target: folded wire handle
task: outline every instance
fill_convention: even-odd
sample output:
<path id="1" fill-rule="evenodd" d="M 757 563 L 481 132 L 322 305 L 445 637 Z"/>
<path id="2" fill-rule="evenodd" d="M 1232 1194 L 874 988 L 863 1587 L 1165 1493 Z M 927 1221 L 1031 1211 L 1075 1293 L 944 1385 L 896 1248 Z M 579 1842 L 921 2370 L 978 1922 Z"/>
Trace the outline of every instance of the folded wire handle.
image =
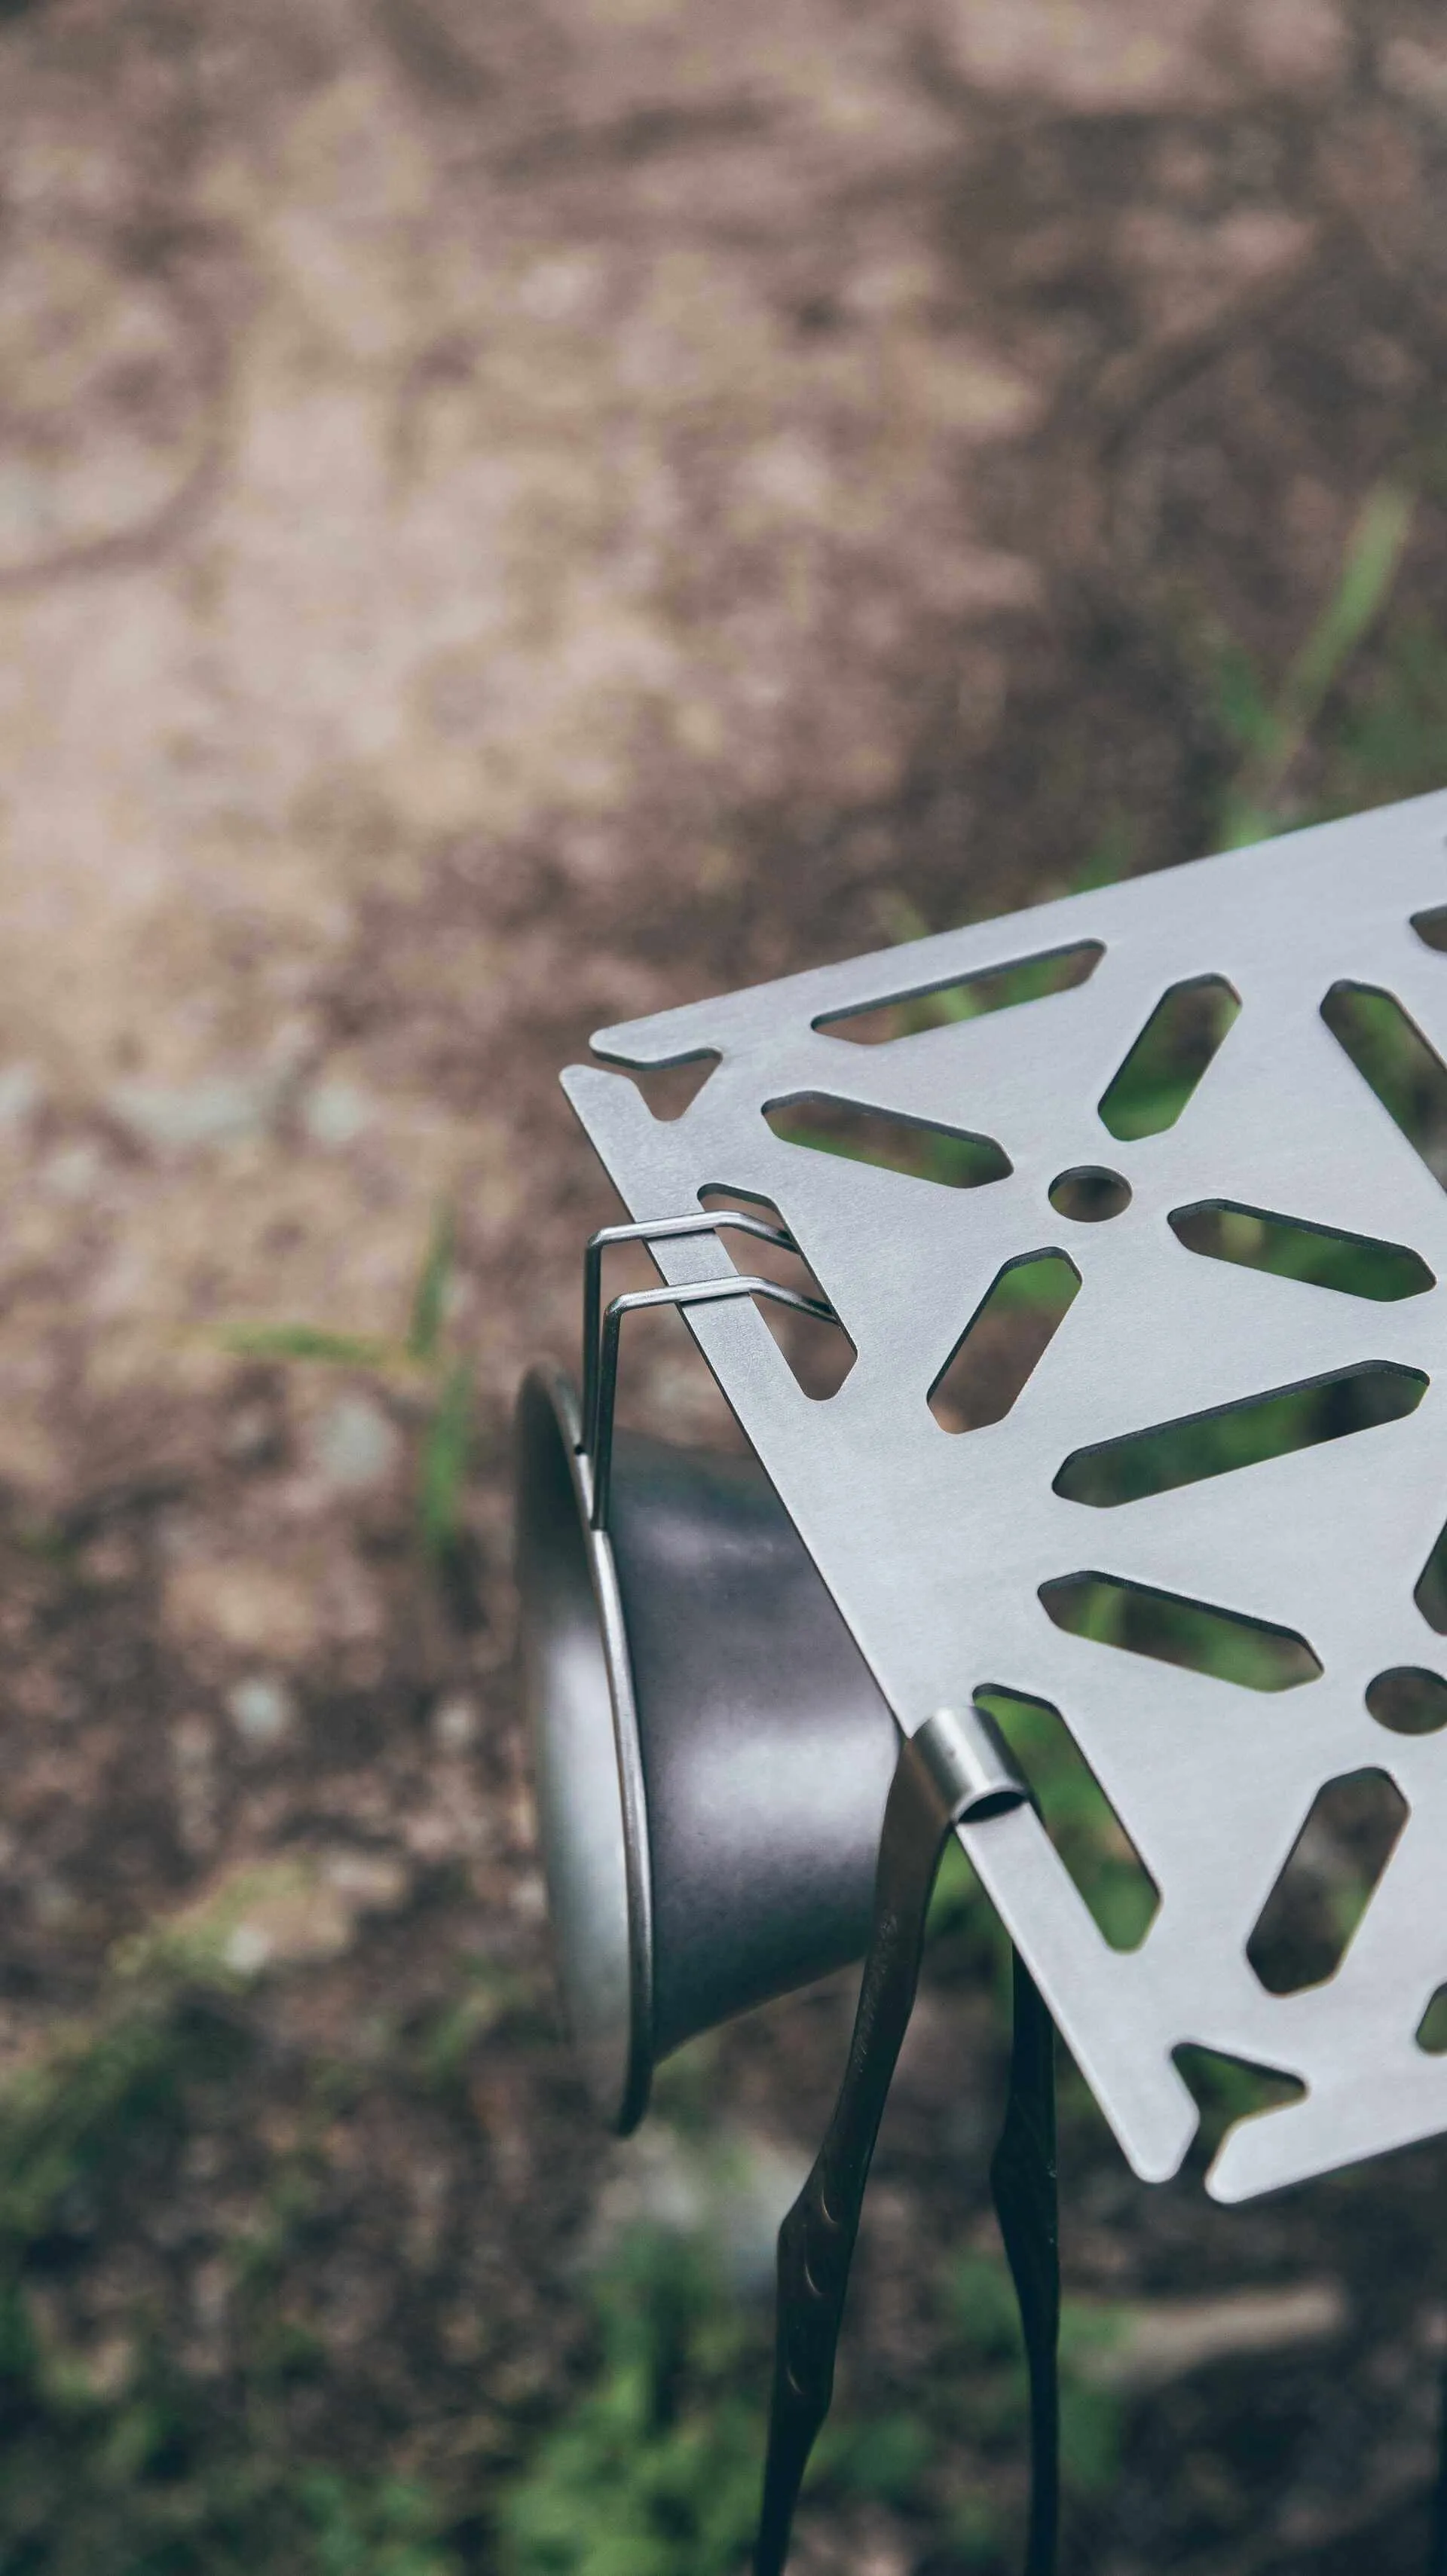
<path id="1" fill-rule="evenodd" d="M 610 1500 L 614 1402 L 621 1326 L 626 1313 L 665 1306 L 680 1307 L 757 1296 L 832 1323 L 838 1320 L 828 1304 L 760 1277 L 733 1273 L 721 1278 L 620 1295 L 611 1302 L 603 1318 L 591 1448 L 593 1489 L 590 1525 L 596 1531 L 606 1530 Z"/>
<path id="2" fill-rule="evenodd" d="M 601 1296 L 603 1258 L 608 1248 L 621 1243 L 662 1241 L 729 1230 L 741 1232 L 786 1251 L 798 1252 L 793 1237 L 785 1230 L 744 1211 L 703 1211 L 669 1219 L 622 1223 L 599 1229 L 589 1240 L 584 1251 L 582 1361 L 582 1447 L 585 1453 L 596 1451 L 599 1407 Z"/>
<path id="3" fill-rule="evenodd" d="M 677 1308 L 755 1295 L 834 1324 L 839 1320 L 828 1303 L 764 1278 L 730 1272 L 721 1278 L 620 1295 L 601 1313 L 602 1258 L 609 1247 L 624 1242 L 650 1242 L 735 1230 L 797 1255 L 798 1248 L 790 1232 L 744 1211 L 705 1211 L 675 1218 L 616 1225 L 599 1230 L 589 1239 L 584 1256 L 583 1370 L 581 1452 L 592 1461 L 591 1527 L 597 1532 L 606 1529 L 610 1501 L 614 1411 L 620 1335 L 623 1316 L 635 1310 L 666 1306 Z"/>

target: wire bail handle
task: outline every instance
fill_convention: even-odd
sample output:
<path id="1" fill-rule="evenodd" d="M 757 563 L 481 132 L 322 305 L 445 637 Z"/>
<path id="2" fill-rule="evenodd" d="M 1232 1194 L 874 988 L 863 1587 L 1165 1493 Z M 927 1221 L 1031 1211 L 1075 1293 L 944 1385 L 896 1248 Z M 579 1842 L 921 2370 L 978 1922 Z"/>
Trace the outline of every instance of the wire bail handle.
<path id="1" fill-rule="evenodd" d="M 592 1460 L 590 1526 L 596 1532 L 606 1531 L 610 1504 L 614 1416 L 621 1327 L 627 1313 L 661 1307 L 682 1308 L 758 1296 L 834 1324 L 839 1320 L 832 1307 L 825 1301 L 761 1277 L 732 1271 L 718 1278 L 621 1294 L 602 1311 L 602 1267 L 605 1251 L 616 1243 L 661 1241 L 734 1230 L 797 1255 L 798 1247 L 788 1231 L 742 1211 L 709 1212 L 602 1228 L 589 1239 L 584 1256 L 582 1431 L 580 1454 Z"/>

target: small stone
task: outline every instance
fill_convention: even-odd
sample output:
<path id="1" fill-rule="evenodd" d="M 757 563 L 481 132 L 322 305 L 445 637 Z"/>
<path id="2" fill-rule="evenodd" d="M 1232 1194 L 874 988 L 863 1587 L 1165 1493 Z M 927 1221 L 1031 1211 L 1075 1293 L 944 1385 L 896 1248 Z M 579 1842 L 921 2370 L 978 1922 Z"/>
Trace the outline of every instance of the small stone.
<path id="1" fill-rule="evenodd" d="M 245 1744 L 257 1750 L 269 1749 L 283 1742 L 295 1730 L 296 1708 L 290 1693 L 275 1679 L 258 1675 L 241 1680 L 227 1695 L 227 1712 Z"/>
<path id="2" fill-rule="evenodd" d="M 361 1492 L 385 1482 L 395 1466 L 400 1448 L 398 1431 L 380 1405 L 363 1394 L 347 1394 L 331 1405 L 315 1424 L 310 1440 L 315 1464 L 326 1482 L 336 1491 Z"/>
<path id="3" fill-rule="evenodd" d="M 94 1142 L 83 1141 L 60 1148 L 43 1165 L 39 1178 L 48 1195 L 75 1203 L 83 1201 L 95 1193 L 104 1172 L 104 1158 Z"/>
<path id="4" fill-rule="evenodd" d="M 243 1907 L 224 1932 L 222 1958 L 232 1973 L 253 1977 L 270 1966 L 324 1961 L 343 1955 L 354 1939 L 362 1915 L 393 1910 L 403 1901 L 410 1883 L 404 1865 L 385 1855 L 339 1852 L 320 1858 L 303 1858 L 256 1872 L 252 1888 L 240 1882 Z"/>
<path id="5" fill-rule="evenodd" d="M 320 1854 L 300 1852 L 230 1868 L 177 1914 L 119 1947 L 118 1964 L 131 1973 L 164 1959 L 202 1973 L 219 1966 L 230 1975 L 251 1979 L 270 1969 L 329 1961 L 347 1952 L 365 1916 L 394 1911 L 406 1899 L 411 1883 L 407 1866 L 393 1855 L 362 1850 L 336 1850 Z"/>
<path id="6" fill-rule="evenodd" d="M 353 1918 L 330 1889 L 300 1886 L 264 1892 L 227 1934 L 221 1953 L 224 1964 L 236 1975 L 253 1978 L 270 1966 L 323 1962 L 343 1955 L 349 1943 Z"/>
<path id="7" fill-rule="evenodd" d="M 189 1561 L 183 1554 L 167 1571 L 163 1609 L 168 1626 L 189 1639 L 222 1645 L 241 1661 L 300 1662 L 315 1649 L 322 1628 L 316 1580 L 272 1562 L 236 1556 L 224 1561 L 200 1555 Z"/>
<path id="8" fill-rule="evenodd" d="M 385 1912 L 395 1910 L 404 1900 L 410 1889 L 410 1876 L 406 1865 L 396 1855 L 362 1850 L 338 1850 L 325 1857 L 320 1872 L 326 1884 L 356 1913 Z"/>
<path id="9" fill-rule="evenodd" d="M 221 1442 L 222 1454 L 242 1465 L 261 1461 L 277 1443 L 278 1427 L 274 1408 L 264 1401 L 240 1406 L 226 1425 Z"/>
<path id="10" fill-rule="evenodd" d="M 546 1889 L 540 1872 L 531 1869 L 521 1872 L 513 1882 L 509 1892 L 508 1901 L 513 1913 L 522 1921 L 535 1924 L 543 1922 L 547 1918 L 548 1908 Z"/>
<path id="11" fill-rule="evenodd" d="M 122 2329 L 101 2337 L 85 2354 L 82 2367 L 92 2395 L 103 2402 L 114 2403 L 122 2397 L 134 2379 L 138 2355 L 135 2340 Z"/>
<path id="12" fill-rule="evenodd" d="M 440 1751 L 451 1754 L 463 1753 L 475 1743 L 479 1730 L 479 1713 L 473 1700 L 461 1693 L 450 1695 L 439 1702 L 432 1714 L 431 1727 L 434 1740 Z"/>
<path id="13" fill-rule="evenodd" d="M 0 1128 L 19 1124 L 38 1106 L 42 1096 L 42 1084 L 34 1067 L 21 1061 L 0 1071 Z"/>
<path id="14" fill-rule="evenodd" d="M 340 1078 L 317 1083 L 304 1095 L 300 1110 L 302 1128 L 312 1142 L 326 1149 L 338 1149 L 349 1145 L 373 1123 L 374 1108 L 358 1087 Z"/>
<path id="15" fill-rule="evenodd" d="M 114 1086 L 106 1102 L 113 1116 L 141 1143 L 160 1152 L 179 1152 L 251 1141 L 267 1132 L 278 1105 L 280 1086 L 276 1072 L 268 1067 L 250 1079 L 218 1077 L 179 1087 L 132 1081 Z"/>
<path id="16" fill-rule="evenodd" d="M 1383 46 L 1379 73 L 1384 85 L 1397 96 L 1421 108 L 1438 123 L 1447 123 L 1447 49 L 1439 43 L 1434 46 L 1406 35 L 1392 36 Z"/>

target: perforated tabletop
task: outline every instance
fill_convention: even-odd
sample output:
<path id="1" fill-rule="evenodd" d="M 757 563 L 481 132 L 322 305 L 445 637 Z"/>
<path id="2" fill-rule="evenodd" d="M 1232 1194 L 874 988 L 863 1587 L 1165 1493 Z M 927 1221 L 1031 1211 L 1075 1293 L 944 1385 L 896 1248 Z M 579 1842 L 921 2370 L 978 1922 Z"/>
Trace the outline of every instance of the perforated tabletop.
<path id="1" fill-rule="evenodd" d="M 856 1353 L 837 1392 L 811 1399 L 752 1303 L 694 1308 L 687 1321 L 905 1729 L 989 1690 L 1059 1711 L 1159 1898 L 1136 1947 L 1112 1947 L 1031 1808 L 961 1829 L 962 1840 L 1137 2172 L 1161 2179 L 1180 2165 L 1198 2116 L 1173 2052 L 1195 2044 L 1298 2078 L 1301 2097 L 1231 2130 L 1209 2176 L 1216 2197 L 1233 2200 L 1447 2128 L 1447 2059 L 1417 2036 L 1447 1972 L 1447 1609 L 1434 1555 L 1447 1520 L 1447 1162 L 1447 953 L 1447 796 L 1443 794 L 603 1031 L 595 1049 L 619 1067 L 718 1058 L 683 1116 L 656 1118 L 626 1072 L 573 1068 L 568 1094 L 634 1218 L 673 1217 L 713 1190 L 778 1208 Z M 1279 1878 L 1340 1781 L 1376 1781 L 1390 1848 L 1341 1964 L 1320 1982 L 1274 1992 L 1257 1936 Z M 1003 1418 L 960 1428 L 940 1399 L 993 1305 L 1031 1262 L 1076 1291 Z M 1113 1642 L 1070 1622 L 1089 1597 L 1191 1606 L 1245 1641 L 1238 1680 Z M 1186 1069 L 1147 1112 L 1131 1107 L 1131 1068 L 1158 1052 L 1173 1017 L 1187 1029 Z M 670 1283 L 719 1275 L 731 1265 L 720 1240 L 660 1244 L 654 1258 Z M 883 1035 L 862 1015 L 903 1002 L 905 1030 Z M 1207 1417 L 1185 1450 L 1172 1427 Z"/>

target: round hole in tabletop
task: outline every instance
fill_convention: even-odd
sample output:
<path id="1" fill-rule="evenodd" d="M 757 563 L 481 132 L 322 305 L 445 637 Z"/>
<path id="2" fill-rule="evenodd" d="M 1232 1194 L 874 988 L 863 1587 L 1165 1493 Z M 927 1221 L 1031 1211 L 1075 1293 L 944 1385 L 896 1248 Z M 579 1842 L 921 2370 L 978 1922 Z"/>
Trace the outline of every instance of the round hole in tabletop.
<path id="1" fill-rule="evenodd" d="M 1050 1203 L 1056 1212 L 1076 1222 L 1091 1223 L 1103 1221 L 1121 1213 L 1129 1206 L 1132 1194 L 1129 1183 L 1119 1174 L 1103 1166 L 1078 1166 L 1062 1171 L 1051 1184 L 1048 1193 Z"/>
<path id="2" fill-rule="evenodd" d="M 1420 1735 L 1435 1732 L 1447 1725 L 1447 1682 L 1426 1668 L 1402 1667 L 1385 1670 L 1370 1683 L 1365 1694 L 1368 1711 L 1377 1722 L 1394 1733 L 1406 1735 Z"/>

